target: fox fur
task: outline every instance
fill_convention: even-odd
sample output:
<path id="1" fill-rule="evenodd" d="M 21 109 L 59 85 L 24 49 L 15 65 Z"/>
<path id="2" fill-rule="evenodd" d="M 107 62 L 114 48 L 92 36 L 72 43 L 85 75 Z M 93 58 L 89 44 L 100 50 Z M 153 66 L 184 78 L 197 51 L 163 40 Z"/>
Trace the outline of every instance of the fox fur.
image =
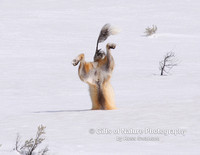
<path id="1" fill-rule="evenodd" d="M 111 49 L 115 49 L 116 45 L 112 43 L 112 44 L 108 43 L 106 46 L 106 55 L 103 50 L 99 49 L 98 48 L 99 43 L 104 42 L 110 35 L 114 35 L 118 33 L 118 30 L 110 25 L 111 24 L 105 24 L 102 28 L 99 35 L 98 40 L 97 38 L 96 51 L 94 57 L 94 62 L 87 62 L 86 63 L 84 54 L 81 54 L 73 60 L 72 64 L 75 66 L 79 63 L 80 63 L 79 67 L 78 72 L 79 77 L 81 80 L 89 85 L 89 89 L 90 95 L 92 102 L 92 110 L 109 110 L 116 109 L 114 98 L 114 91 L 110 83 L 110 81 L 114 67 L 114 60 L 112 55 L 111 54 Z"/>
<path id="2" fill-rule="evenodd" d="M 94 57 L 94 61 L 99 61 L 97 60 L 102 59 L 103 56 L 105 56 L 105 52 L 101 49 L 98 48 L 99 43 L 101 43 L 105 41 L 110 35 L 115 35 L 119 33 L 119 29 L 118 29 L 114 27 L 109 24 L 105 24 L 102 28 L 100 32 L 99 36 L 97 40 L 96 47 L 96 51 Z"/>
<path id="3" fill-rule="evenodd" d="M 107 52 L 103 59 L 99 59 L 98 61 L 94 62 L 87 62 L 86 63 L 84 54 L 81 54 L 73 60 L 72 64 L 75 66 L 79 63 L 80 63 L 78 71 L 79 78 L 84 82 L 88 84 L 89 85 L 89 89 L 90 95 L 92 102 L 92 110 L 101 110 L 99 109 L 105 110 L 109 110 L 116 109 L 114 98 L 114 91 L 110 83 L 110 79 L 114 68 L 114 60 L 111 54 L 111 49 L 115 49 L 116 45 L 114 44 L 107 44 L 106 47 Z"/>

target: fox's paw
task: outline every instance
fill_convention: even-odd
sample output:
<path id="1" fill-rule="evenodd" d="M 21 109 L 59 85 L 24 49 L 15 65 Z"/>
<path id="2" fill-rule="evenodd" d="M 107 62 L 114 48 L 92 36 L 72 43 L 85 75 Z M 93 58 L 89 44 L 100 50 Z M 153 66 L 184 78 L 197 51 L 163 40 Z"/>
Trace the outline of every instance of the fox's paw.
<path id="1" fill-rule="evenodd" d="M 79 61 L 80 60 L 74 59 L 72 62 L 73 67 L 74 66 L 78 65 Z"/>
<path id="2" fill-rule="evenodd" d="M 72 65 L 77 66 L 75 65 L 79 65 L 77 64 L 82 61 L 83 59 L 84 61 L 84 54 L 82 54 L 84 53 L 80 54 L 72 61 Z"/>
<path id="3" fill-rule="evenodd" d="M 108 43 L 107 46 L 108 49 L 115 49 L 116 48 L 116 44 L 112 43 Z"/>

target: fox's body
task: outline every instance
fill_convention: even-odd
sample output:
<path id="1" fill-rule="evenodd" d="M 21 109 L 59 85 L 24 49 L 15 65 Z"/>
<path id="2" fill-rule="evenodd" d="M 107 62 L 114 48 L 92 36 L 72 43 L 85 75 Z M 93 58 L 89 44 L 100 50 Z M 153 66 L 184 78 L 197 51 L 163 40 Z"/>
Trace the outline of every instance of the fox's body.
<path id="1" fill-rule="evenodd" d="M 79 61 L 80 63 L 78 73 L 79 77 L 81 80 L 89 85 L 89 89 L 90 95 L 92 102 L 92 109 L 95 110 L 99 109 L 103 109 L 107 110 L 116 109 L 114 99 L 114 92 L 112 87 L 110 83 L 110 79 L 114 68 L 114 60 L 111 54 L 111 53 L 110 49 L 113 48 L 114 50 L 115 46 L 114 44 L 107 44 L 107 53 L 104 57 L 103 59 L 99 59 L 98 61 L 94 62 L 86 62 L 84 56 L 84 54 L 80 54 L 73 62 L 73 65 L 77 65 Z"/>
<path id="2" fill-rule="evenodd" d="M 114 91 L 110 83 L 110 81 L 114 67 L 114 60 L 110 49 L 115 49 L 116 45 L 114 44 L 107 44 L 106 47 L 106 53 L 100 49 L 98 49 L 98 44 L 104 41 L 111 35 L 113 35 L 117 33 L 116 29 L 115 29 L 108 24 L 106 24 L 102 28 L 97 41 L 96 51 L 94 57 L 94 62 L 86 62 L 85 59 L 84 54 L 80 54 L 77 58 L 73 60 L 72 64 L 75 66 L 80 62 L 79 68 L 78 70 L 78 74 L 81 80 L 89 85 L 89 89 L 90 95 L 92 102 L 92 110 L 98 110 L 102 109 L 105 110 L 109 110 L 116 109 L 114 98 Z"/>
<path id="3" fill-rule="evenodd" d="M 111 110 L 116 109 L 114 98 L 114 91 L 110 83 L 111 82 L 105 82 L 101 87 L 100 89 L 98 85 L 89 85 L 89 89 L 90 95 L 92 102 L 92 110 L 101 110 L 99 109 L 106 110 Z"/>

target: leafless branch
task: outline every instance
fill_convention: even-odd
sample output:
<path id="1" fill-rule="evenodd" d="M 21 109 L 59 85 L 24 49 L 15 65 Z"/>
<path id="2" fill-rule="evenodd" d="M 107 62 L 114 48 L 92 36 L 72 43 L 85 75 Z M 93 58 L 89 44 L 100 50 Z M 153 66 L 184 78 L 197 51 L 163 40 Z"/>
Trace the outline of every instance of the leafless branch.
<path id="1" fill-rule="evenodd" d="M 42 155 L 46 155 L 46 154 L 49 150 L 47 146 L 37 154 Z"/>
<path id="2" fill-rule="evenodd" d="M 15 146 L 15 150 L 20 153 L 21 153 L 20 149 L 21 151 L 20 147 L 21 143 L 20 145 L 21 141 L 20 143 L 21 139 L 21 138 L 19 134 L 17 134 L 17 136 Z"/>
<path id="3" fill-rule="evenodd" d="M 175 53 L 173 52 L 168 52 L 164 57 L 164 59 L 163 60 L 159 62 L 159 69 L 161 72 L 161 76 L 165 74 L 163 73 L 169 73 L 169 72 L 173 67 L 178 65 L 177 62 L 177 60 L 175 58 Z"/>

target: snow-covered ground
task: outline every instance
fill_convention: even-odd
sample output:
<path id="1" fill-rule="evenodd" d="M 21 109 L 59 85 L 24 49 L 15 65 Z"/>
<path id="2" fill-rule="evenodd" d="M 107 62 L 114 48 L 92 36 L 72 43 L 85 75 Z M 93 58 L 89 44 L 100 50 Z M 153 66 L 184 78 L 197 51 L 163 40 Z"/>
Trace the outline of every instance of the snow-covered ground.
<path id="1" fill-rule="evenodd" d="M 185 154 L 189 155 L 200 154 L 199 146 L 200 142 L 200 43 L 200 2 L 196 0 L 169 0 L 165 1 L 151 0 L 108 0 L 95 1 L 89 0 L 85 1 L 77 0 L 0 0 L 0 145 L 0 155 L 18 154 L 13 150 L 17 133 L 21 135 L 23 140 L 34 136 L 40 123 L 46 126 L 46 140 L 42 146 L 49 145 L 49 155 L 84 154 L 171 154 Z M 109 111 L 90 111 L 91 105 L 87 85 L 80 81 L 77 72 L 78 68 L 71 65 L 71 61 L 80 53 L 85 53 L 87 61 L 92 61 L 95 50 L 96 40 L 101 28 L 105 23 L 109 23 L 120 28 L 122 32 L 118 35 L 110 37 L 107 42 L 113 42 L 117 44 L 117 48 L 113 50 L 116 66 L 113 74 L 112 81 L 116 96 L 116 104 L 119 110 Z M 167 52 L 171 51 L 172 49 L 179 61 L 179 65 L 171 70 L 171 74 L 167 76 L 159 76 L 159 62 Z M 153 134 L 136 134 L 114 133 L 106 134 L 106 130 L 145 130 L 146 128 L 167 130 L 172 129 L 184 131 L 184 134 L 173 135 Z M 158 31 L 154 37 L 143 37 L 145 28 L 154 24 L 158 27 Z M 139 140 L 138 137 L 157 138 L 158 141 Z M 94 134 L 89 133 L 90 129 L 97 130 Z M 133 137 L 128 142 L 127 137 Z M 104 49 L 105 44 L 101 44 Z"/>

